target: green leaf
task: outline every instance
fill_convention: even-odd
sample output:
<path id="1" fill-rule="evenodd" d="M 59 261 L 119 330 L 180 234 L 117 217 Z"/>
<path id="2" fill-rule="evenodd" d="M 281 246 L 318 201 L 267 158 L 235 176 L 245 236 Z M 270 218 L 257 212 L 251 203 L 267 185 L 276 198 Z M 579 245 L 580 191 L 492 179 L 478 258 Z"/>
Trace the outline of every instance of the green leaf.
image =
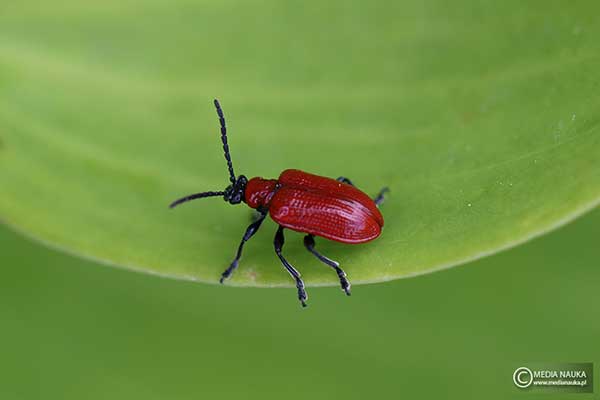
<path id="1" fill-rule="evenodd" d="M 590 3 L 545 2 L 543 7 L 529 2 L 450 3 L 391 2 L 213 2 L 112 0 L 90 3 L 67 0 L 41 4 L 29 0 L 3 6 L 0 21 L 0 219 L 22 232 L 63 250 L 109 264 L 171 277 L 215 283 L 232 258 L 252 214 L 246 206 L 231 207 L 218 199 L 204 199 L 170 211 L 166 205 L 179 196 L 203 190 L 222 190 L 228 183 L 211 99 L 220 98 L 228 120 L 235 171 L 251 176 L 277 177 L 284 168 L 296 168 L 331 177 L 347 176 L 366 192 L 374 194 L 385 185 L 392 190 L 382 209 L 386 222 L 382 237 L 368 244 L 353 246 L 318 240 L 317 249 L 340 262 L 353 283 L 380 281 L 415 275 L 458 264 L 509 247 L 554 228 L 593 207 L 600 200 L 600 45 L 599 7 Z M 292 283 L 271 249 L 275 225 L 269 221 L 247 245 L 240 267 L 230 284 L 264 286 L 287 285 Z M 309 284 L 337 284 L 337 275 L 304 251 L 301 234 L 288 232 L 284 252 Z"/>

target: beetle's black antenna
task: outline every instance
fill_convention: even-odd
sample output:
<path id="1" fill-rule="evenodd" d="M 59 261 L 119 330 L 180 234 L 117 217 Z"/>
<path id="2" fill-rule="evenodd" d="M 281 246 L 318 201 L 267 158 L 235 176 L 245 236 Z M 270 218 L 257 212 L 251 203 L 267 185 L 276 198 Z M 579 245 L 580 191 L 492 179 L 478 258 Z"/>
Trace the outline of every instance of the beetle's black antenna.
<path id="1" fill-rule="evenodd" d="M 183 203 L 193 200 L 207 197 L 222 196 L 226 193 L 222 191 L 208 191 L 210 192 L 205 192 L 193 194 L 184 197 L 177 200 L 170 204 L 169 208 L 173 208 Z"/>
<path id="2" fill-rule="evenodd" d="M 226 124 L 223 112 L 220 105 L 218 100 L 214 98 L 214 104 L 219 118 L 221 130 L 221 138 L 223 145 L 224 154 L 227 164 L 230 176 L 230 181 L 233 185 L 236 180 L 230 155 L 229 146 L 228 147 Z"/>

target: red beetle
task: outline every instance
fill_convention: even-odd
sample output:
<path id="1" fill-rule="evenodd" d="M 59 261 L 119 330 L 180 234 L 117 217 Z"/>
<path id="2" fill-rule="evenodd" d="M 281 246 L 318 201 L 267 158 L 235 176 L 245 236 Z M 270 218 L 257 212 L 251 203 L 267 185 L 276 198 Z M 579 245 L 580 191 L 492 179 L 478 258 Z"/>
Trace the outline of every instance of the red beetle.
<path id="1" fill-rule="evenodd" d="M 232 205 L 244 202 L 259 213 L 258 219 L 248 226 L 239 246 L 235 257 L 230 266 L 221 274 L 220 283 L 230 277 L 238 265 L 244 245 L 256 232 L 268 214 L 279 226 L 274 239 L 275 252 L 287 270 L 295 280 L 301 306 L 306 306 L 307 295 L 300 274 L 282 255 L 284 240 L 283 230 L 286 228 L 307 234 L 304 238 L 304 246 L 321 261 L 335 270 L 339 278 L 342 289 L 350 296 L 350 284 L 344 271 L 340 268 L 338 263 L 320 254 L 315 248 L 314 235 L 343 243 L 356 244 L 371 241 L 380 235 L 384 222 L 378 207 L 384 200 L 384 193 L 389 190 L 385 188 L 373 199 L 355 187 L 349 179 L 341 177 L 336 180 L 307 173 L 299 170 L 289 169 L 282 172 L 278 179 L 265 179 L 256 177 L 249 180 L 243 175 L 235 176 L 228 146 L 225 119 L 218 100 L 214 100 L 221 127 L 221 136 L 225 158 L 227 162 L 231 184 L 223 191 L 211 191 L 194 194 L 178 199 L 170 205 L 171 208 L 188 201 L 206 197 L 221 196 Z"/>

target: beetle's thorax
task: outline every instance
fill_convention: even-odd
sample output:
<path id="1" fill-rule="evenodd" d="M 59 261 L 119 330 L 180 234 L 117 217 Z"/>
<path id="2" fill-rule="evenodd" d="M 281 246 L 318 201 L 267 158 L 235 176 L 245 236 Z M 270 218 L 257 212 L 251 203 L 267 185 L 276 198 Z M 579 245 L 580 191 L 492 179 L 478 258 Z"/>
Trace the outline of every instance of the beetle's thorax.
<path id="1" fill-rule="evenodd" d="M 259 208 L 268 208 L 270 202 L 278 187 L 278 181 L 275 179 L 266 179 L 255 177 L 248 181 L 245 191 L 245 200 L 249 207 L 256 209 Z"/>

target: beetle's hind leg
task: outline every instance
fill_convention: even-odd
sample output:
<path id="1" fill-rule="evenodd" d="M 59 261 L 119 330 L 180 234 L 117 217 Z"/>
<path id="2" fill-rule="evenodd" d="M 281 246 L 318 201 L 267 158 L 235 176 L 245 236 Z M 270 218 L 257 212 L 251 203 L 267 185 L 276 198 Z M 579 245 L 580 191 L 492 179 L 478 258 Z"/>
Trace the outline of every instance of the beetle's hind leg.
<path id="1" fill-rule="evenodd" d="M 385 200 L 385 193 L 387 193 L 389 192 L 389 188 L 387 187 L 383 187 L 378 194 L 373 200 L 377 207 L 378 206 L 379 207 Z"/>
<path id="2" fill-rule="evenodd" d="M 284 242 L 283 226 L 279 226 L 274 239 L 274 243 L 275 251 L 284 266 L 290 274 L 295 280 L 298 293 L 298 297 L 303 307 L 306 307 L 307 294 L 305 290 L 305 286 L 300 276 L 300 273 L 283 257 L 282 253 L 282 249 Z"/>
<path id="3" fill-rule="evenodd" d="M 385 200 L 385 193 L 389 192 L 389 188 L 385 187 L 383 188 L 382 188 L 378 194 L 373 200 L 376 205 L 377 206 L 381 205 Z M 336 179 L 337 181 L 348 184 L 352 186 L 355 186 L 350 179 L 342 176 Z"/>
<path id="4" fill-rule="evenodd" d="M 238 266 L 241 257 L 244 244 L 254 235 L 261 225 L 265 218 L 267 214 L 265 213 L 260 213 L 256 220 L 251 224 L 247 228 L 243 237 L 238 247 L 237 251 L 236 256 L 230 265 L 222 274 L 220 279 L 220 283 L 229 278 Z"/>
<path id="5" fill-rule="evenodd" d="M 351 290 L 350 292 L 351 285 L 347 278 L 346 273 L 339 267 L 339 263 L 319 253 L 315 248 L 315 244 L 314 235 L 310 234 L 304 237 L 304 244 L 308 251 L 310 252 L 321 261 L 335 270 L 339 278 L 341 287 L 344 292 L 349 296 L 351 295 Z"/>

